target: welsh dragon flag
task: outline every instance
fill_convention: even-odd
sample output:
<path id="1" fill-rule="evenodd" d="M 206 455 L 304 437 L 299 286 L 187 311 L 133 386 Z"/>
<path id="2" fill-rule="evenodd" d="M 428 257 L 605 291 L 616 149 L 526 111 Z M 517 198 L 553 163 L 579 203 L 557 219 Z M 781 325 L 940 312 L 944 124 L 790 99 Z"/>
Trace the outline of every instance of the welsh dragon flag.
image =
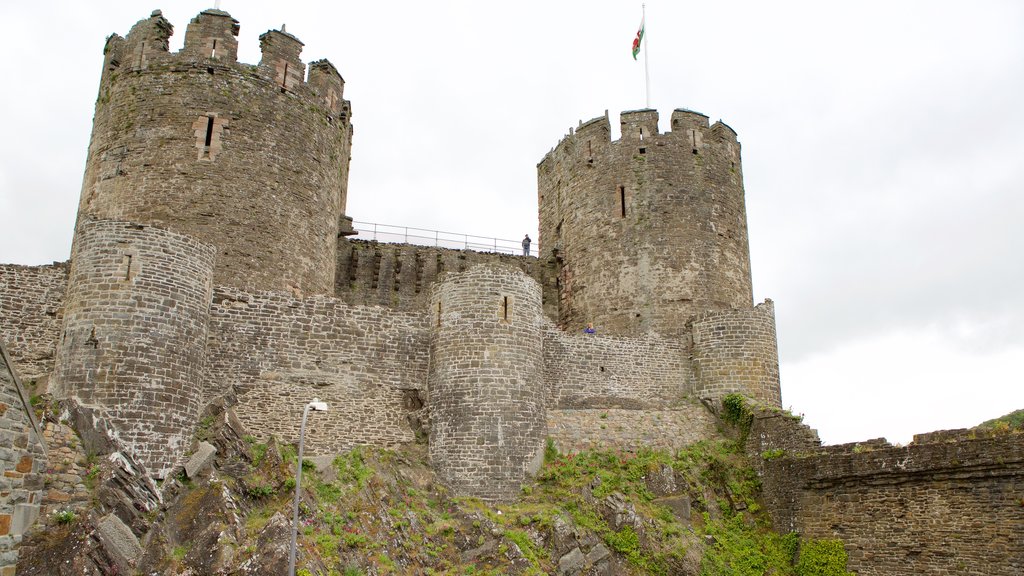
<path id="1" fill-rule="evenodd" d="M 645 17 L 642 17 L 641 23 L 635 38 L 632 44 L 632 53 L 634 60 L 636 60 L 641 48 L 641 42 L 643 38 L 644 34 L 645 26 Z"/>

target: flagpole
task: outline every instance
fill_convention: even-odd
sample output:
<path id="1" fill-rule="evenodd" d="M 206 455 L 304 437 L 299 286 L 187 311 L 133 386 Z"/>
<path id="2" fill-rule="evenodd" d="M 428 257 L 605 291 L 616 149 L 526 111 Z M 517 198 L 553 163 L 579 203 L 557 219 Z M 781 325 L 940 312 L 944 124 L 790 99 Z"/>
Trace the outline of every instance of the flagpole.
<path id="1" fill-rule="evenodd" d="M 647 36 L 649 36 L 644 29 L 643 38 L 644 49 L 643 50 L 645 58 L 645 107 L 649 109 L 650 105 L 649 93 L 650 91 L 649 70 L 648 63 L 648 53 Z M 645 4 L 642 4 L 642 20 L 645 28 Z"/>

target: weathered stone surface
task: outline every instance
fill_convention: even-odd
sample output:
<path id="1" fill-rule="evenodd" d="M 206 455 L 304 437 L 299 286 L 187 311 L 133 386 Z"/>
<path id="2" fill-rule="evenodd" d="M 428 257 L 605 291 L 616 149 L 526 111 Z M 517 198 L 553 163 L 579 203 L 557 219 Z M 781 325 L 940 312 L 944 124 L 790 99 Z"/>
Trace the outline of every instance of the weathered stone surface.
<path id="1" fill-rule="evenodd" d="M 114 34 L 108 40 L 79 208 L 79 221 L 91 218 L 127 220 L 183 233 L 217 249 L 215 283 L 255 290 L 287 290 L 299 293 L 328 294 L 334 289 L 336 239 L 344 213 L 352 132 L 350 103 L 343 98 L 344 82 L 334 67 L 324 60 L 310 66 L 308 83 L 300 56 L 302 43 L 292 35 L 272 30 L 261 36 L 262 59 L 257 66 L 236 62 L 238 24 L 224 11 L 203 11 L 186 30 L 185 49 L 175 55 L 167 51 L 173 27 L 160 14 L 138 22 L 124 38 Z"/>
<path id="2" fill-rule="evenodd" d="M 25 532 L 39 515 L 39 506 L 42 500 L 44 482 L 42 476 L 46 469 L 48 460 L 41 427 L 36 420 L 31 403 L 12 361 L 2 340 L 0 340 L 0 406 L 5 407 L 0 416 L 0 493 L 0 569 L 13 569 L 17 559 L 17 546 Z"/>
<path id="3" fill-rule="evenodd" d="M 97 537 L 107 552 L 115 561 L 121 571 L 128 573 L 132 571 L 143 552 L 138 540 L 129 527 L 124 524 L 115 514 L 108 514 L 99 520 L 96 527 Z"/>
<path id="4" fill-rule="evenodd" d="M 62 333 L 58 348 L 53 393 L 60 398 L 78 398 L 81 403 L 102 406 L 121 440 L 127 444 L 153 477 L 162 478 L 187 447 L 189 438 L 197 423 L 203 399 L 200 391 L 212 285 L 212 271 L 215 249 L 185 236 L 157 228 L 117 221 L 86 220 L 79 220 Z"/>
<path id="5" fill-rule="evenodd" d="M 515 268 L 482 264 L 450 276 L 434 286 L 431 298 L 431 352 L 433 356 L 428 377 L 431 416 L 430 449 L 431 461 L 442 481 L 459 493 L 495 500 L 514 498 L 519 493 L 531 466 L 543 450 L 545 427 L 545 396 L 542 384 L 541 293 L 536 282 Z"/>
<path id="6" fill-rule="evenodd" d="M 640 110 L 621 113 L 621 140 L 610 141 L 610 122 L 607 115 L 581 124 L 544 157 L 538 166 L 541 259 L 557 262 L 560 288 L 559 324 L 570 331 L 579 331 L 589 322 L 612 334 L 633 335 L 651 330 L 665 335 L 682 336 L 687 318 L 704 311 L 751 307 L 752 298 L 747 230 L 739 146 L 735 133 L 720 121 L 709 127 L 707 116 L 679 108 L 672 113 L 671 131 L 659 134 L 657 110 Z"/>
<path id="7" fill-rule="evenodd" d="M 779 531 L 794 530 L 809 538 L 841 538 L 849 556 L 849 569 L 861 576 L 904 574 L 939 576 L 977 572 L 993 576 L 1018 575 L 1024 565 L 1024 508 L 1020 488 L 1024 483 L 1024 435 L 1017 433 L 994 434 L 990 432 L 959 430 L 917 435 L 913 443 L 903 447 L 875 441 L 817 448 L 806 428 L 791 418 L 756 418 L 750 435 L 775 442 L 748 444 L 748 449 L 786 445 L 786 439 L 794 439 L 793 451 L 763 461 L 765 502 Z M 784 426 L 795 430 L 790 434 L 783 433 Z"/>
<path id="8" fill-rule="evenodd" d="M 0 340 L 6 345 L 12 362 L 20 377 L 29 382 L 46 377 L 52 370 L 54 365 L 54 350 L 60 330 L 62 307 L 67 285 L 68 263 L 55 263 L 43 266 L 27 266 L 0 264 Z"/>
<path id="9" fill-rule="evenodd" d="M 212 464 L 217 451 L 213 445 L 207 442 L 200 442 L 196 451 L 189 458 L 185 465 L 185 469 L 186 475 L 190 478 L 194 478 L 204 469 Z"/>
<path id="10" fill-rule="evenodd" d="M 585 562 L 585 557 L 581 550 L 577 547 L 572 549 L 571 551 L 559 559 L 558 563 L 559 575 L 579 574 Z"/>

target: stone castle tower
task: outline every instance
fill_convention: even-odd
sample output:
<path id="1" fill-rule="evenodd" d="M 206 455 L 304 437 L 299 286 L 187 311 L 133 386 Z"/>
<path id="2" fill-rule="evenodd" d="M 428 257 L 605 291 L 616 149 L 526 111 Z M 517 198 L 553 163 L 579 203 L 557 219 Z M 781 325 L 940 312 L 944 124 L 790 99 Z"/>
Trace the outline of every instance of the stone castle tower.
<path id="1" fill-rule="evenodd" d="M 648 332 L 689 339 L 694 389 L 700 397 L 715 398 L 736 391 L 775 405 L 781 405 L 774 312 L 770 301 L 752 308 L 752 289 L 740 147 L 735 131 L 720 121 L 709 126 L 708 116 L 682 108 L 672 112 L 670 132 L 659 133 L 657 111 L 648 109 L 621 113 L 621 139 L 612 142 L 608 115 L 585 122 L 563 139 L 537 166 L 542 258 L 554 264 L 559 326 L 576 332 L 591 322 L 611 334 L 636 336 Z"/>
<path id="2" fill-rule="evenodd" d="M 656 110 L 637 110 L 621 114 L 621 140 L 611 141 L 608 115 L 583 123 L 544 158 L 538 167 L 538 183 L 542 256 L 557 262 L 560 304 L 559 322 L 568 329 L 580 329 L 590 321 L 618 334 L 637 334 L 651 330 L 668 335 L 682 335 L 688 318 L 704 311 L 751 307 L 752 293 L 740 149 L 734 130 L 719 121 L 709 128 L 707 116 L 680 108 L 671 115 L 671 131 L 659 134 Z"/>
<path id="3" fill-rule="evenodd" d="M 324 294 L 333 291 L 336 237 L 351 227 L 344 217 L 352 131 L 349 102 L 343 99 L 344 80 L 326 59 L 311 63 L 307 82 L 306 67 L 299 57 L 303 44 L 293 35 L 272 29 L 260 37 L 262 60 L 255 66 L 237 63 L 238 22 L 224 11 L 206 9 L 189 24 L 181 52 L 168 53 L 168 40 L 174 27 L 158 12 L 136 24 L 124 39 L 117 35 L 108 38 L 78 216 L 80 221 L 88 218 L 121 220 L 157 226 L 188 235 L 217 248 L 214 282 L 249 289 Z"/>
<path id="4" fill-rule="evenodd" d="M 148 467 L 158 476 L 170 467 L 190 437 L 205 399 L 202 388 L 212 287 L 218 285 L 306 294 L 333 293 L 337 237 L 352 230 L 344 212 L 352 131 L 349 102 L 343 99 L 344 80 L 326 59 L 310 64 L 308 82 L 299 39 L 283 31 L 271 30 L 261 36 L 262 60 L 256 66 L 237 63 L 239 23 L 224 11 L 207 9 L 191 20 L 181 52 L 170 54 L 167 43 L 174 27 L 158 11 L 135 25 L 125 37 L 108 37 L 75 234 L 63 326 L 57 349 L 54 384 L 57 393 L 104 407 Z"/>

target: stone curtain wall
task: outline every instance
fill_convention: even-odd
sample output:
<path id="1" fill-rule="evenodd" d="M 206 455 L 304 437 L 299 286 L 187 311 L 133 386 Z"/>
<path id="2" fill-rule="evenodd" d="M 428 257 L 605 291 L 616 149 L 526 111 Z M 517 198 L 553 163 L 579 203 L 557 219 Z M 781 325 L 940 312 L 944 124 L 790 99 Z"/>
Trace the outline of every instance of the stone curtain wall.
<path id="1" fill-rule="evenodd" d="M 697 317 L 692 323 L 694 386 L 699 397 L 717 400 L 728 393 L 741 393 L 770 406 L 781 407 L 781 393 L 773 302 L 769 299 L 753 308 L 716 312 L 708 312 Z"/>
<path id="2" fill-rule="evenodd" d="M 0 574 L 13 576 L 18 554 L 17 549 L 24 533 L 39 516 L 44 484 L 43 475 L 46 469 L 46 447 L 42 442 L 40 429 L 32 414 L 28 396 L 22 387 L 2 342 L 0 342 Z"/>
<path id="3" fill-rule="evenodd" d="M 84 404 L 104 407 L 119 435 L 154 478 L 161 478 L 185 449 L 198 420 L 202 402 L 201 390 L 215 248 L 174 232 L 129 223 L 86 219 L 80 222 L 71 266 L 63 326 L 51 391 L 58 397 L 76 397 Z"/>
<path id="4" fill-rule="evenodd" d="M 692 394 L 688 351 L 681 340 L 663 338 L 655 334 L 633 338 L 592 334 L 563 332 L 548 324 L 544 332 L 544 380 L 548 395 L 549 406 L 560 408 L 662 408 L 678 405 L 686 395 Z"/>
<path id="5" fill-rule="evenodd" d="M 234 391 L 238 401 L 234 411 L 249 431 L 262 441 L 273 435 L 282 441 L 297 444 L 302 408 L 316 396 L 329 404 L 330 411 L 311 414 L 305 445 L 311 454 L 334 454 L 361 444 L 391 446 L 416 439 L 408 417 L 422 406 L 427 375 L 428 334 L 426 314 L 376 307 L 350 306 L 335 298 L 317 296 L 298 299 L 282 293 L 249 294 L 233 288 L 218 287 L 214 293 L 208 349 L 209 363 L 205 399 Z"/>
<path id="6" fill-rule="evenodd" d="M 721 122 L 709 127 L 706 115 L 677 109 L 672 115 L 670 132 L 658 133 L 658 113 L 650 109 L 621 114 L 622 138 L 611 142 L 608 117 L 591 120 L 563 139 L 538 165 L 541 259 L 555 258 L 560 264 L 558 280 L 561 294 L 559 323 L 572 332 L 592 321 L 614 334 L 637 334 L 652 330 L 665 335 L 683 335 L 688 318 L 704 311 L 751 306 L 752 295 L 740 147 L 734 132 Z"/>
<path id="7" fill-rule="evenodd" d="M 430 305 L 431 357 L 429 380 L 430 438 L 430 458 L 439 478 L 457 494 L 476 496 L 490 501 L 516 498 L 527 475 L 540 466 L 545 434 L 545 397 L 542 377 L 541 290 L 537 283 L 517 269 L 496 265 L 478 265 L 462 273 L 448 276 L 434 286 Z"/>
<path id="8" fill-rule="evenodd" d="M 648 409 L 642 410 L 609 408 L 605 409 L 547 409 L 547 434 L 562 453 L 593 449 L 618 449 L 632 451 L 645 447 L 672 450 L 678 450 L 702 440 L 717 437 L 716 418 L 703 406 L 693 402 L 686 402 L 673 409 Z"/>
<path id="9" fill-rule="evenodd" d="M 116 35 L 109 37 L 79 208 L 79 221 L 88 216 L 155 225 L 192 236 L 218 248 L 215 283 L 253 290 L 289 290 L 299 293 L 331 294 L 334 284 L 336 239 L 344 210 L 352 131 L 349 104 L 342 97 L 344 83 L 334 67 L 324 61 L 310 67 L 309 83 L 303 81 L 305 66 L 299 59 L 302 43 L 287 33 L 268 32 L 261 41 L 264 56 L 257 66 L 236 63 L 238 24 L 224 11 L 203 11 L 189 26 L 183 51 L 173 55 L 166 50 L 172 27 L 158 12 L 135 25 L 125 39 Z"/>
<path id="10" fill-rule="evenodd" d="M 958 430 L 916 436 L 912 444 L 901 448 L 880 441 L 823 448 L 810 455 L 790 455 L 765 461 L 765 500 L 779 530 L 795 529 L 807 538 L 841 538 L 849 555 L 849 569 L 860 576 L 948 576 L 970 574 L 990 576 L 1017 576 L 1024 570 L 1024 434 Z"/>
<path id="11" fill-rule="evenodd" d="M 52 373 L 54 363 L 54 354 L 60 329 L 62 307 L 67 285 L 68 263 L 55 263 L 51 265 L 38 266 L 0 265 L 0 340 L 6 344 L 11 358 L 21 377 L 28 381 L 32 381 Z"/>
<path id="12" fill-rule="evenodd" d="M 407 244 L 392 244 L 339 238 L 337 255 L 338 259 L 335 295 L 350 304 L 386 306 L 402 310 L 422 311 L 429 305 L 430 288 L 443 272 L 461 272 L 474 265 L 486 263 L 502 264 L 516 267 L 545 287 L 544 300 L 545 311 L 553 319 L 557 319 L 557 294 L 554 289 L 554 277 L 547 266 L 534 257 L 420 246 Z"/>

